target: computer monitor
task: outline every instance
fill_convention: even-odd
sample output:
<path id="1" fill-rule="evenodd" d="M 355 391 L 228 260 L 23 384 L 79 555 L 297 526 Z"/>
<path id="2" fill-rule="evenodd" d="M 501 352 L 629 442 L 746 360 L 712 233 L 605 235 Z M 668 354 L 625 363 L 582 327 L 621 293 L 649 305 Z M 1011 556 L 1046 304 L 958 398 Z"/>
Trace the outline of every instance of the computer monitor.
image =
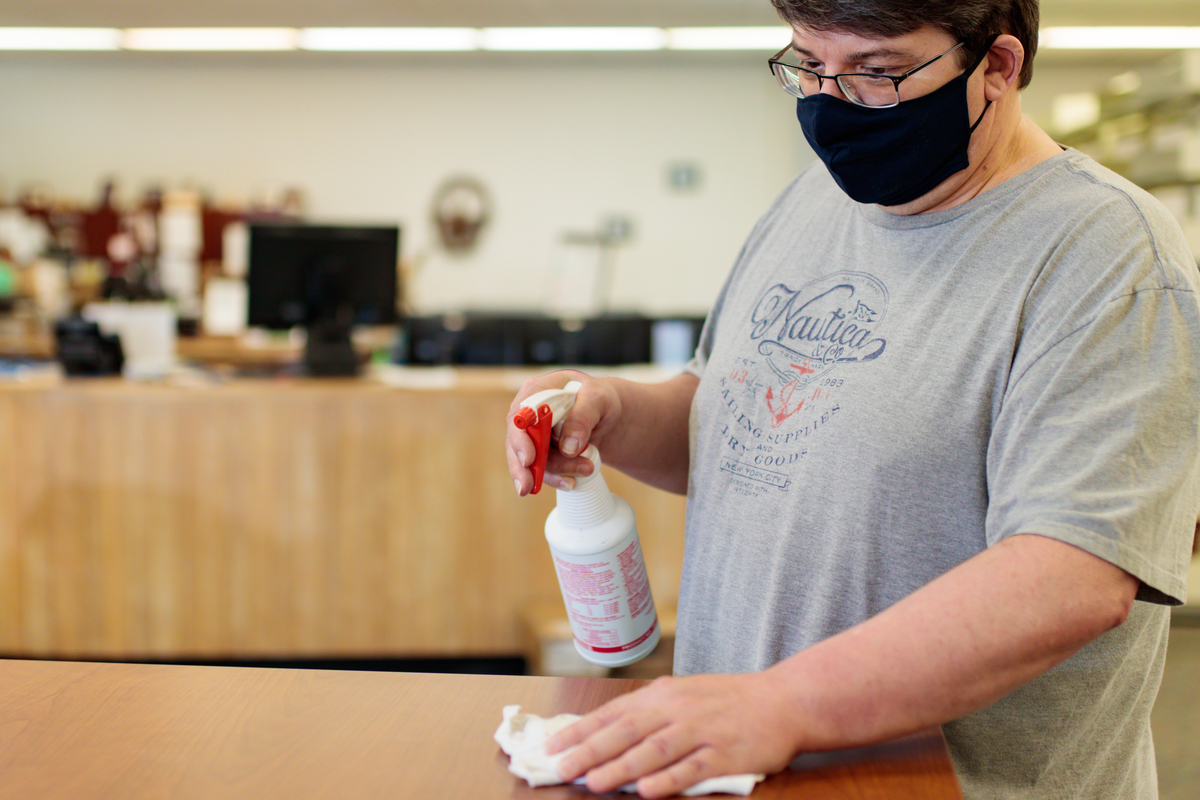
<path id="1" fill-rule="evenodd" d="M 359 369 L 351 338 L 353 326 L 397 324 L 398 270 L 400 231 L 398 226 L 374 226 L 320 225 L 291 222 L 256 222 L 249 224 L 248 291 L 248 325 L 284 330 L 303 325 L 308 330 L 304 364 L 306 372 L 315 375 L 354 375 Z"/>

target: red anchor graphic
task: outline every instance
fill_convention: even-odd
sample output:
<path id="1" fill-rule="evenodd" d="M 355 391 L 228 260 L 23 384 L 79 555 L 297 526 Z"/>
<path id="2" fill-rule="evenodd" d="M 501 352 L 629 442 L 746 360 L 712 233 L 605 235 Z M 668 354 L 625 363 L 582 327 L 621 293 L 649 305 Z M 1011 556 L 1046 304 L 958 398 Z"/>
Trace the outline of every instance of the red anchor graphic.
<path id="1" fill-rule="evenodd" d="M 768 409 L 772 417 L 772 427 L 777 428 L 787 419 L 803 408 L 806 399 L 801 399 L 795 407 L 790 407 L 791 399 L 798 384 L 798 380 L 792 380 L 782 387 L 779 407 L 776 408 L 773 387 L 768 387 L 765 398 Z M 805 359 L 804 364 L 789 364 L 802 376 L 815 373 L 815 369 L 811 368 L 809 359 Z"/>

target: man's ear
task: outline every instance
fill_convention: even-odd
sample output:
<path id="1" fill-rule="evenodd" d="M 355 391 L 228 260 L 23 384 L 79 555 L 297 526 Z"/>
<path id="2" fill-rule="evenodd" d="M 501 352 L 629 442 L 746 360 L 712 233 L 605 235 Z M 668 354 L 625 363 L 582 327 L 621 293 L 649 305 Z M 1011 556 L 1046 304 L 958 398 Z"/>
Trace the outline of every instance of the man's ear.
<path id="1" fill-rule="evenodd" d="M 1004 34 L 995 39 L 985 59 L 985 92 L 987 100 L 995 101 L 1017 84 L 1025 56 L 1024 47 L 1015 36 Z"/>

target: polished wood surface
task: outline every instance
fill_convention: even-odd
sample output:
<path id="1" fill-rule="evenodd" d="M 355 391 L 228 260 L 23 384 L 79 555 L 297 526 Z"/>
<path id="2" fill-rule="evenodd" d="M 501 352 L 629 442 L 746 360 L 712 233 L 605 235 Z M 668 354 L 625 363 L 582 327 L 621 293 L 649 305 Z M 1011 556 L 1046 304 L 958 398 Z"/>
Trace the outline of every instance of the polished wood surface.
<path id="1" fill-rule="evenodd" d="M 492 740 L 503 705 L 517 703 L 537 714 L 583 713 L 641 683 L 627 680 L 514 677 L 17 661 L 0 663 L 0 798 L 49 800 L 86 797 L 158 800 L 173 798 L 271 800 L 275 798 L 437 798 L 441 800 L 558 799 L 590 796 L 579 787 L 530 787 L 507 771 L 507 758 Z M 961 798 L 940 732 L 935 730 L 871 748 L 801 758 L 790 769 L 761 783 L 750 796 L 759 800 L 936 800 Z"/>
<path id="2" fill-rule="evenodd" d="M 508 407 L 523 374 L 480 369 L 421 373 L 439 388 L 399 388 L 368 380 L 231 380 L 183 386 L 82 379 L 31 384 L 0 383 L 0 655 L 81 658 L 208 660 L 242 657 L 377 657 L 518 655 L 522 648 L 520 613 L 529 603 L 560 597 L 542 529 L 555 492 L 519 499 L 507 472 L 502 445 Z M 610 471 L 610 487 L 634 506 L 656 601 L 674 605 L 682 560 L 684 499 L 651 489 Z"/>

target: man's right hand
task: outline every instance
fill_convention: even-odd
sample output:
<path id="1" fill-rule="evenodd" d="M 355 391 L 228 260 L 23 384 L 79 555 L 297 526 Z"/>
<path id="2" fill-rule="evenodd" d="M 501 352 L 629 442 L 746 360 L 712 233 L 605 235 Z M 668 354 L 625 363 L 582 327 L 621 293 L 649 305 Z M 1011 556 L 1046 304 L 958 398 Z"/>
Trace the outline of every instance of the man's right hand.
<path id="1" fill-rule="evenodd" d="M 556 488 L 574 488 L 573 476 L 592 474 L 592 462 L 579 456 L 589 444 L 596 445 L 603 463 L 649 485 L 678 494 L 686 493 L 688 461 L 688 415 L 699 378 L 686 372 L 658 383 L 642 383 L 616 378 L 599 378 L 572 370 L 562 370 L 525 381 L 509 410 L 506 450 L 509 469 L 520 497 L 529 494 L 533 486 L 534 445 L 528 434 L 512 422 L 522 400 L 539 391 L 562 388 L 573 379 L 582 384 L 573 407 L 567 415 L 555 446 L 549 450 L 544 483 Z"/>
<path id="2" fill-rule="evenodd" d="M 506 448 L 508 466 L 519 496 L 525 496 L 533 489 L 533 476 L 529 466 L 534 462 L 535 452 L 533 442 L 526 432 L 516 427 L 512 420 L 524 399 L 540 391 L 561 388 L 573 379 L 582 384 L 573 407 L 563 422 L 561 431 L 549 452 L 544 483 L 554 488 L 574 488 L 573 476 L 592 474 L 593 464 L 580 455 L 589 444 L 595 444 L 603 454 L 605 436 L 613 431 L 621 412 L 621 401 L 611 381 L 570 370 L 562 370 L 528 380 L 523 385 L 509 409 Z"/>

